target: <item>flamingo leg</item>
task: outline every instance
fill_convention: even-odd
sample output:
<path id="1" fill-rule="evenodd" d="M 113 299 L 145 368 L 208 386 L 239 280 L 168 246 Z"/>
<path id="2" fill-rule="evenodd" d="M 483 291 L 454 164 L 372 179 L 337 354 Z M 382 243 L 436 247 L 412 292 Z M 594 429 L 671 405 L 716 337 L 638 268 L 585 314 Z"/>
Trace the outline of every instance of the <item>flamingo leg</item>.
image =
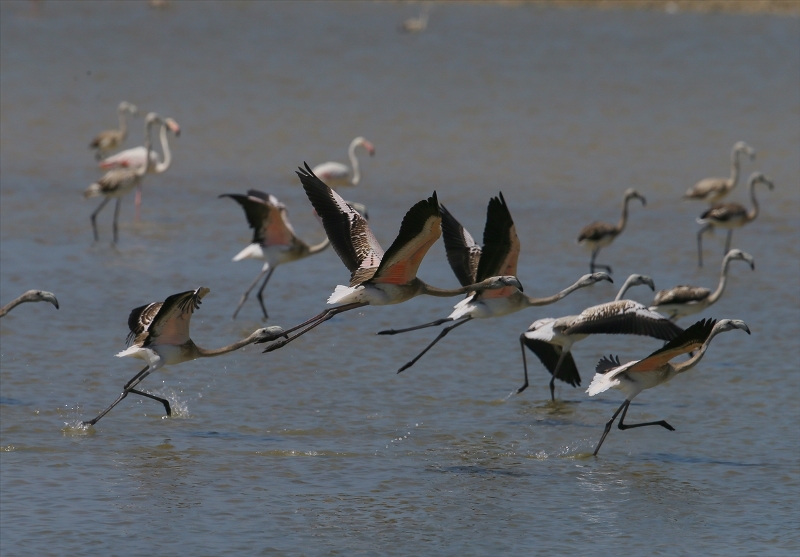
<path id="1" fill-rule="evenodd" d="M 263 292 L 275 268 L 274 266 L 270 268 L 268 273 L 257 293 L 257 298 L 261 307 L 264 316 L 264 320 L 268 320 L 268 314 L 265 306 L 263 300 Z"/>
<path id="2" fill-rule="evenodd" d="M 445 336 L 453 329 L 462 325 L 473 318 L 470 316 L 466 316 L 455 322 L 457 323 L 444 328 L 434 340 L 421 352 L 413 359 L 400 368 L 397 373 L 400 373 L 414 364 L 440 340 Z"/>
<path id="3" fill-rule="evenodd" d="M 375 334 L 382 335 L 392 335 L 416 330 L 431 327 L 437 326 L 450 321 L 454 321 L 450 317 L 441 319 L 425 324 L 417 326 L 407 328 L 403 329 L 392 329 L 380 331 Z"/>
<path id="4" fill-rule="evenodd" d="M 171 416 L 171 409 L 169 401 L 163 398 L 141 391 L 131 388 L 129 392 L 137 394 L 160 402 L 164 405 L 166 412 L 166 416 Z"/>
<path id="5" fill-rule="evenodd" d="M 135 216 L 134 218 L 135 222 L 139 222 L 140 218 L 140 210 L 142 194 L 142 188 L 140 183 L 137 187 L 135 197 Z"/>
<path id="6" fill-rule="evenodd" d="M 629 406 L 630 402 L 629 400 L 625 400 L 622 404 L 616 411 L 608 422 L 606 423 L 604 431 L 593 453 L 593 456 L 596 456 L 601 446 L 612 427 L 614 421 L 621 411 Z"/>
<path id="7" fill-rule="evenodd" d="M 549 385 L 551 396 L 551 400 L 554 401 L 554 392 L 555 386 L 554 382 L 557 377 L 558 372 L 566 355 L 569 351 L 562 348 L 562 351 L 557 363 L 552 373 L 552 376 Z"/>
<path id="8" fill-rule="evenodd" d="M 94 236 L 94 240 L 97 241 L 99 240 L 99 236 L 96 223 L 96 218 L 100 211 L 103 209 L 110 199 L 109 197 L 105 197 L 101 203 L 91 215 L 90 219 L 92 224 Z"/>
<path id="9" fill-rule="evenodd" d="M 118 220 L 121 202 L 121 197 L 117 197 L 115 205 L 114 215 L 113 222 L 113 237 L 112 246 L 116 245 L 118 238 Z"/>
<path id="10" fill-rule="evenodd" d="M 518 394 L 522 392 L 529 386 L 527 366 L 525 349 L 524 340 L 524 332 L 519 338 L 522 355 L 524 371 L 524 383 L 521 387 L 517 389 L 516 393 Z"/>
<path id="11" fill-rule="evenodd" d="M 643 423 L 633 424 L 628 425 L 623 423 L 626 415 L 629 404 L 628 405 L 623 412 L 619 422 L 618 427 L 621 430 L 631 429 L 634 428 L 641 427 L 658 425 L 670 431 L 675 431 L 675 428 L 663 420 L 656 421 Z"/>
<path id="12" fill-rule="evenodd" d="M 609 265 L 597 264 L 595 262 L 596 257 L 599 252 L 601 248 L 598 247 L 593 250 L 591 259 L 590 264 L 590 273 L 594 273 L 596 268 L 605 269 L 608 273 L 612 273 L 612 269 Z"/>
<path id="13" fill-rule="evenodd" d="M 698 258 L 698 267 L 703 267 L 702 256 L 702 236 L 704 233 L 712 228 L 712 224 L 706 224 L 698 230 L 697 236 Z"/>
<path id="14" fill-rule="evenodd" d="M 354 309 L 368 305 L 366 302 L 355 302 L 327 309 L 319 314 L 296 326 L 284 331 L 282 336 L 287 336 L 284 340 L 277 341 L 269 345 L 263 352 L 264 353 L 273 351 L 284 346 L 290 342 L 338 314 Z M 290 337 L 287 334 L 300 329 L 300 332 Z M 263 341 L 256 341 L 255 344 L 259 344 Z"/>
<path id="15" fill-rule="evenodd" d="M 732 238 L 733 229 L 729 229 L 727 235 L 725 247 L 724 255 L 727 254 L 730 249 Z"/>
<path id="16" fill-rule="evenodd" d="M 82 425 L 94 425 L 114 407 L 125 398 L 130 392 L 134 392 L 133 388 L 137 385 L 148 375 L 152 372 L 152 368 L 148 365 L 131 379 L 126 384 L 123 388 L 123 391 L 117 399 L 108 407 L 92 420 L 82 422 Z M 138 392 L 136 394 L 142 394 L 144 393 Z"/>
<path id="17" fill-rule="evenodd" d="M 269 269 L 267 265 L 265 265 L 255 279 L 243 294 L 237 307 L 231 319 L 236 319 L 239 311 L 247 299 L 249 294 L 261 278 Z M 266 315 L 266 309 L 265 312 Z"/>

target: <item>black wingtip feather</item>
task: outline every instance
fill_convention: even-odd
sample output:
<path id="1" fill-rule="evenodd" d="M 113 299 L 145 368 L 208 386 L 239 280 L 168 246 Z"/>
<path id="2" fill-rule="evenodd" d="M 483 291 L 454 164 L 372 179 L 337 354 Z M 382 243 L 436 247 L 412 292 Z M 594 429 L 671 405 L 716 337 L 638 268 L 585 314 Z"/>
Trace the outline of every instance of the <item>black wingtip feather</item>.
<path id="1" fill-rule="evenodd" d="M 621 364 L 618 356 L 610 355 L 607 357 L 605 356 L 601 358 L 596 366 L 595 371 L 600 374 L 604 374 L 613 369 L 620 366 Z"/>

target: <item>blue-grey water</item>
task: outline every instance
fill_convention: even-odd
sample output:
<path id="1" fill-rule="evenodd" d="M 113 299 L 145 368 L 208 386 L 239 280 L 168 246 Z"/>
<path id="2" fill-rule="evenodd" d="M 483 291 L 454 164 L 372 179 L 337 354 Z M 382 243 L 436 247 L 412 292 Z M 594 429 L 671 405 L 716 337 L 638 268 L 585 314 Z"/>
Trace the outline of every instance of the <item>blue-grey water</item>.
<path id="1" fill-rule="evenodd" d="M 434 4 L 425 34 L 398 34 L 397 25 L 420 10 L 417 3 L 171 3 L 159 11 L 144 3 L 1 2 L 0 7 L 0 300 L 3 304 L 29 288 L 51 290 L 62 305 L 22 304 L 0 322 L 0 551 L 4 556 L 91 555 L 794 555 L 799 549 L 800 253 L 800 19 L 793 17 L 555 9 L 532 5 Z M 343 314 L 279 351 L 263 355 L 259 347 L 164 369 L 147 378 L 141 387 L 172 399 L 177 415 L 165 420 L 159 403 L 131 396 L 88 431 L 75 426 L 108 405 L 143 363 L 113 356 L 124 347 L 130 309 L 202 285 L 212 289 L 193 319 L 192 338 L 203 347 L 223 346 L 262 326 L 256 301 L 251 299 L 235 322 L 229 319 L 242 292 L 261 268 L 255 261 L 230 261 L 251 239 L 241 208 L 218 194 L 263 188 L 287 203 L 297 234 L 312 243 L 324 235 L 292 170 L 299 164 L 346 159 L 347 144 L 359 134 L 376 144 L 375 158 L 362 157 L 363 183 L 345 195 L 367 205 L 376 237 L 388 248 L 408 207 L 433 191 L 479 240 L 488 198 L 503 191 L 523 242 L 518 275 L 530 295 L 553 294 L 588 271 L 589 254 L 574 243 L 580 227 L 594 220 L 617 220 L 622 191 L 634 186 L 648 199 L 647 207 L 632 206 L 628 228 L 597 260 L 613 265 L 616 285 L 600 284 L 550 306 L 462 326 L 402 375 L 394 372 L 437 334 L 434 328 L 394 337 L 373 336 L 380 329 L 412 325 L 446 316 L 457 299 L 423 299 Z M 726 292 L 716 305 L 696 317 L 743 318 L 753 334 L 734 331 L 717 338 L 698 368 L 635 399 L 627 421 L 666 420 L 676 428 L 613 429 L 597 458 L 588 456 L 623 395 L 613 390 L 590 399 L 584 392 L 600 355 L 617 352 L 623 361 L 644 357 L 661 344 L 651 338 L 594 337 L 574 346 L 584 388 L 558 385 L 558 404 L 549 403 L 548 374 L 531 354 L 531 387 L 521 395 L 510 395 L 523 382 L 518 336 L 535 318 L 572 314 L 610 298 L 631 272 L 651 274 L 660 289 L 683 283 L 714 287 L 718 277 L 724 233 L 706 239 L 706 267 L 696 268 L 695 219 L 704 207 L 679 198 L 700 177 L 728 174 L 730 147 L 742 139 L 759 151 L 755 161 L 743 161 L 743 178 L 759 169 L 775 180 L 775 191 L 758 190 L 762 214 L 734 235 L 734 246 L 754 255 L 756 270 L 734 261 Z M 141 223 L 134 223 L 132 194 L 123 200 L 118 249 L 110 248 L 112 205 L 99 218 L 101 241 L 93 245 L 89 217 L 99 201 L 80 194 L 100 173 L 87 146 L 94 134 L 116 124 L 115 106 L 123 99 L 178 120 L 184 133 L 173 144 L 174 164 L 164 176 L 145 176 Z M 350 276 L 332 249 L 277 269 L 265 294 L 271 323 L 289 327 L 320 311 L 332 289 Z M 418 275 L 430 284 L 456 286 L 440 242 L 431 249 Z M 126 146 L 142 144 L 141 117 L 134 122 Z M 743 179 L 729 199 L 750 205 Z M 649 303 L 653 293 L 640 286 L 629 297 Z"/>

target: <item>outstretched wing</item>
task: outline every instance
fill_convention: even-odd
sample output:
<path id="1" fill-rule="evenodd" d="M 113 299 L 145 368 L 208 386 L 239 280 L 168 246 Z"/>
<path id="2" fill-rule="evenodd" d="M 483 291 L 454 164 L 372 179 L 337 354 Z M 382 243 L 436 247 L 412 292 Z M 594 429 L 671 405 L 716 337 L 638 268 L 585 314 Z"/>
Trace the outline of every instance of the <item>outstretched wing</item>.
<path id="1" fill-rule="evenodd" d="M 443 205 L 440 205 L 442 220 L 442 234 L 448 261 L 460 284 L 466 286 L 477 282 L 476 278 L 482 251 L 470 234 Z"/>
<path id="2" fill-rule="evenodd" d="M 158 312 L 163 304 L 163 302 L 155 302 L 135 308 L 131 311 L 128 318 L 128 326 L 130 331 L 126 339 L 126 345 L 130 346 L 131 342 L 139 335 L 146 332 Z"/>
<path id="3" fill-rule="evenodd" d="M 180 345 L 190 340 L 189 328 L 191 316 L 195 309 L 199 308 L 202 299 L 210 290 L 205 287 L 201 287 L 196 290 L 183 292 L 169 296 L 162 304 L 149 326 L 147 330 L 149 334 L 145 345 L 151 344 L 156 338 L 160 344 Z"/>
<path id="4" fill-rule="evenodd" d="M 563 351 L 561 346 L 551 344 L 540 340 L 523 337 L 523 342 L 539 359 L 552 376 Z M 571 352 L 565 355 L 561 363 L 557 379 L 576 387 L 581 385 L 581 379 L 573 357 Z"/>
<path id="5" fill-rule="evenodd" d="M 498 197 L 491 198 L 487 208 L 487 214 L 483 238 L 484 243 L 476 277 L 477 282 L 495 276 L 516 276 L 518 259 L 520 251 L 520 243 L 516 232 L 514 223 L 501 192 Z M 503 298 L 512 294 L 516 290 L 513 286 L 500 289 L 488 290 L 481 293 L 481 298 Z"/>
<path id="6" fill-rule="evenodd" d="M 357 285 L 373 276 L 381 263 L 384 253 L 364 218 L 349 204 L 315 175 L 305 162 L 305 169 L 300 168 L 297 172 L 306 193 L 315 210 L 322 220 L 323 226 L 337 254 L 351 273 L 351 285 Z"/>
<path id="7" fill-rule="evenodd" d="M 415 204 L 404 217 L 397 237 L 385 253 L 372 280 L 377 283 L 406 284 L 415 278 L 421 261 L 429 249 L 438 239 L 442 235 L 441 224 L 442 219 L 436 194 L 434 190 L 432 196 Z"/>
<path id="8" fill-rule="evenodd" d="M 676 337 L 662 347 L 638 362 L 628 370 L 632 372 L 637 371 L 646 371 L 658 368 L 678 356 L 699 349 L 708 338 L 713 328 L 716 323 L 716 319 L 703 319 L 689 327 Z"/>
<path id="9" fill-rule="evenodd" d="M 619 356 L 609 355 L 608 357 L 604 356 L 601 358 L 596 366 L 595 372 L 599 374 L 604 374 L 613 369 L 621 366 Z"/>
<path id="10" fill-rule="evenodd" d="M 650 310 L 641 304 L 631 300 L 619 300 L 587 308 L 575 320 L 575 324 L 565 329 L 564 333 L 569 335 L 590 334 L 624 334 L 648 336 L 663 340 L 672 340 L 684 331 L 683 329 L 660 314 Z"/>
<path id="11" fill-rule="evenodd" d="M 253 230 L 253 243 L 258 243 L 266 247 L 274 245 L 291 245 L 295 239 L 295 234 L 286 216 L 286 207 L 275 196 L 256 190 L 248 190 L 247 195 L 235 194 L 223 194 L 218 197 L 230 197 L 240 204 L 244 210 L 249 225 Z"/>

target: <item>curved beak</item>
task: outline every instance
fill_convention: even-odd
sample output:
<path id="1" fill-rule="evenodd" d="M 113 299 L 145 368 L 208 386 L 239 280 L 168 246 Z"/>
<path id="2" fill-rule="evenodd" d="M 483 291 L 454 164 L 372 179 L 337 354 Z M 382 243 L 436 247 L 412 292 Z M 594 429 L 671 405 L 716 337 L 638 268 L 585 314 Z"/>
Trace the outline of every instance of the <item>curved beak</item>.
<path id="1" fill-rule="evenodd" d="M 54 305 L 56 309 L 60 309 L 59 304 L 54 294 L 48 292 L 44 292 L 42 296 L 42 300 L 45 301 L 49 302 Z"/>

